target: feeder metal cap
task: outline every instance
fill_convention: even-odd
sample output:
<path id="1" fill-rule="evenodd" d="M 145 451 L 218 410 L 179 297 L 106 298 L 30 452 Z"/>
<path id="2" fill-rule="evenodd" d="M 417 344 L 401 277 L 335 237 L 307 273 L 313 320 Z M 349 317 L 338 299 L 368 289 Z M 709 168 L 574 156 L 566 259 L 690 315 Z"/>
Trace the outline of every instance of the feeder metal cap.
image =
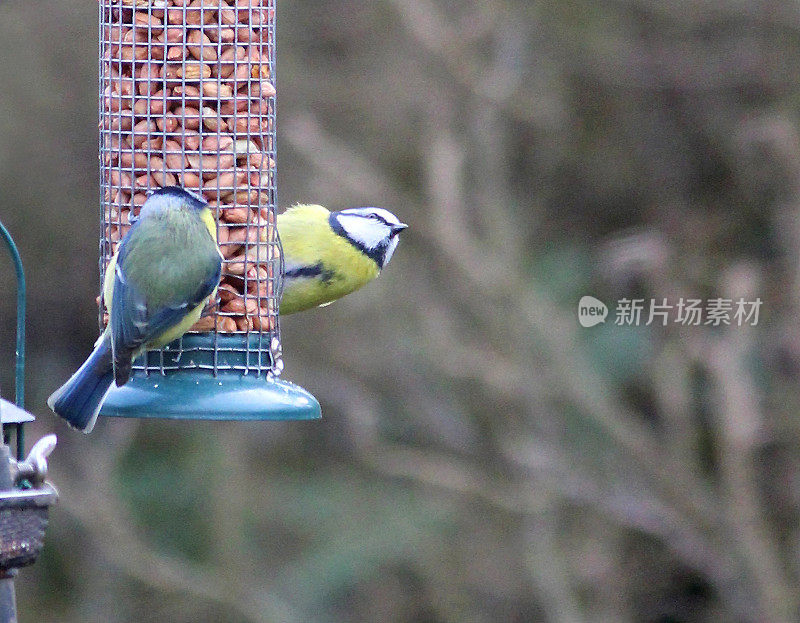
<path id="1" fill-rule="evenodd" d="M 14 404 L 4 399 L 0 398 L 0 423 L 4 424 L 16 424 L 34 421 L 35 417 L 30 413 L 18 407 Z"/>

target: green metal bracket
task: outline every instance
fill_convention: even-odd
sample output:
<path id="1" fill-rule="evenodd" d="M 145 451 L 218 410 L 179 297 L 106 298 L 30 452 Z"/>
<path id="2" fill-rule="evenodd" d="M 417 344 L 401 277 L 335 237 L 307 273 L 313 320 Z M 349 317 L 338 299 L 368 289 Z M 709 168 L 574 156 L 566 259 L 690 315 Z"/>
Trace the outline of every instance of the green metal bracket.
<path id="1" fill-rule="evenodd" d="M 19 408 L 24 409 L 25 362 L 25 327 L 26 305 L 26 283 L 20 254 L 10 234 L 0 221 L 0 233 L 12 258 L 15 268 L 17 284 L 17 312 L 16 345 L 15 394 L 15 403 Z M 17 458 L 21 461 L 24 457 L 24 426 L 21 422 L 15 424 L 16 430 L 16 444 Z"/>
<path id="2" fill-rule="evenodd" d="M 114 417 L 158 418 L 209 420 L 299 420 L 316 419 L 321 416 L 320 405 L 311 394 L 301 387 L 267 374 L 243 373 L 248 355 L 258 357 L 258 335 L 230 335 L 191 334 L 183 337 L 180 346 L 167 347 L 163 352 L 152 351 L 136 361 L 134 365 L 144 365 L 144 357 L 158 358 L 165 371 L 147 373 L 138 369 L 124 386 L 112 388 L 101 407 L 100 415 Z"/>

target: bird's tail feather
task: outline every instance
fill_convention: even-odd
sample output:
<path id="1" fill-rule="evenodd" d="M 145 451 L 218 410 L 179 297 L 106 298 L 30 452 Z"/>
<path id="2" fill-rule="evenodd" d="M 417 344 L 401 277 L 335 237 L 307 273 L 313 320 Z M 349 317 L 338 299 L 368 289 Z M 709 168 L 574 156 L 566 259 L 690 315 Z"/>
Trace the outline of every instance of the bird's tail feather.
<path id="1" fill-rule="evenodd" d="M 93 428 L 103 401 L 114 379 L 110 339 L 104 335 L 98 342 L 93 352 L 68 381 L 48 398 L 47 404 L 56 414 L 63 418 L 73 427 L 88 434 Z"/>

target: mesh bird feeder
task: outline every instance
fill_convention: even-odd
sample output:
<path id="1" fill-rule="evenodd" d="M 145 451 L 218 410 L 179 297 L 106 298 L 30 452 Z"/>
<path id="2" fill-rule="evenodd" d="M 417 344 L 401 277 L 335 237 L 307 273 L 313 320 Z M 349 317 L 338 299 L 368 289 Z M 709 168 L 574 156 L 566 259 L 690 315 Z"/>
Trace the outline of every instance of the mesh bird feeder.
<path id="1" fill-rule="evenodd" d="M 282 281 L 282 256 L 276 228 L 275 143 L 275 0 L 99 0 L 99 79 L 101 203 L 100 261 L 101 284 L 108 262 L 152 189 L 176 184 L 205 197 L 216 212 L 218 241 L 224 259 L 218 305 L 181 339 L 159 351 L 150 351 L 134 363 L 132 379 L 125 385 L 111 390 L 100 413 L 107 416 L 188 418 L 197 419 L 303 419 L 319 417 L 319 403 L 302 388 L 277 378 L 282 369 L 278 307 Z M 101 301 L 100 325 L 108 321 Z"/>

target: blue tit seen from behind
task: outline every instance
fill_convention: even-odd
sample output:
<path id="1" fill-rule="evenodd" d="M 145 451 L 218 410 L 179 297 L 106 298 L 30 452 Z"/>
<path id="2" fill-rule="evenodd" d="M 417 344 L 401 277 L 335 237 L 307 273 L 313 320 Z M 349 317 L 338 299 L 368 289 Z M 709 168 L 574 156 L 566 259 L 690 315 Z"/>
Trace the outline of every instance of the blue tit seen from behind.
<path id="1" fill-rule="evenodd" d="M 389 262 L 398 244 L 400 232 L 408 227 L 387 209 L 373 207 L 355 208 L 332 212 L 320 205 L 296 205 L 277 217 L 277 224 L 283 252 L 285 272 L 280 310 L 281 316 L 327 304 L 360 288 L 374 279 Z"/>
<path id="2" fill-rule="evenodd" d="M 208 203 L 199 196 L 178 187 L 166 187 L 153 192 L 144 203 L 138 218 L 121 241 L 106 270 L 103 291 L 103 300 L 110 320 L 88 359 L 71 378 L 48 398 L 50 408 L 74 427 L 88 433 L 92 429 L 104 399 L 114 381 L 119 387 L 129 380 L 133 360 L 147 349 L 159 348 L 182 336 L 200 317 L 207 302 L 213 295 L 220 280 L 222 259 L 216 240 L 216 223 Z"/>

